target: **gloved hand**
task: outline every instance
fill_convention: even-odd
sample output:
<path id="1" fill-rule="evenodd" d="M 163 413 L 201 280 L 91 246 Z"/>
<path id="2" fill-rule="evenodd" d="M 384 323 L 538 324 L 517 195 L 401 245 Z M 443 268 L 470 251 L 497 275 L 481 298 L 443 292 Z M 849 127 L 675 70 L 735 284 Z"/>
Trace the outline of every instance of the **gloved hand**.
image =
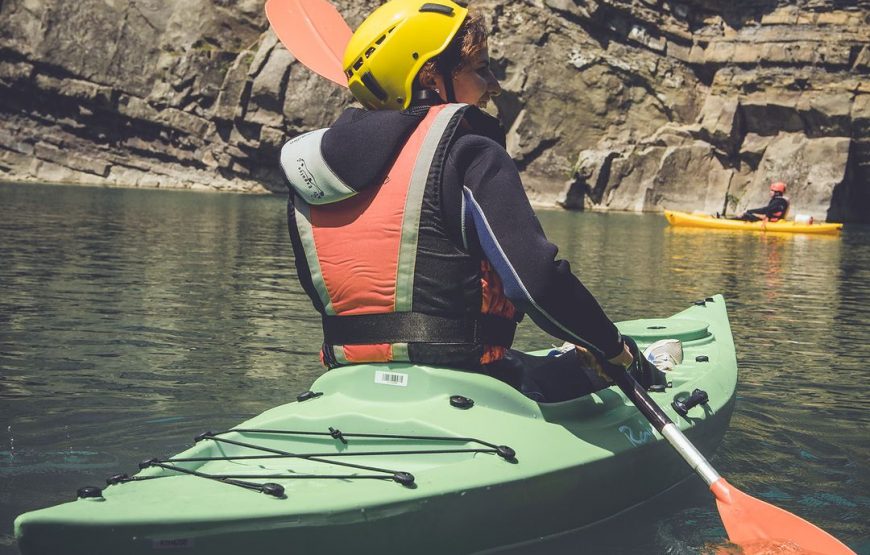
<path id="1" fill-rule="evenodd" d="M 631 340 L 629 338 L 624 338 L 623 349 L 620 354 L 612 358 L 608 359 L 608 363 L 620 366 L 626 369 L 630 367 L 634 360 L 634 357 L 630 349 L 629 344 L 625 339 Z"/>
<path id="2" fill-rule="evenodd" d="M 613 382 L 604 369 L 604 364 L 608 364 L 608 362 L 604 362 L 588 350 L 580 346 L 574 346 L 576 352 L 577 358 L 581 368 L 596 389 L 603 389 L 613 384 Z"/>
<path id="3" fill-rule="evenodd" d="M 629 369 L 635 358 L 632 354 L 628 343 L 624 341 L 623 351 L 618 355 L 604 362 L 588 350 L 578 345 L 574 345 L 574 349 L 576 350 L 579 363 L 593 383 L 602 388 L 613 384 L 613 381 L 605 370 L 604 365 L 609 364 L 619 366 L 621 370 Z"/>
<path id="4" fill-rule="evenodd" d="M 644 357 L 637 344 L 631 337 L 623 336 L 624 348 L 620 354 L 605 361 L 597 357 L 583 347 L 574 346 L 581 366 L 596 387 L 603 388 L 613 384 L 613 380 L 605 369 L 605 365 L 610 365 L 618 367 L 615 371 L 620 372 L 628 371 L 631 376 L 647 390 L 651 385 L 666 383 L 666 376 Z"/>
<path id="5" fill-rule="evenodd" d="M 665 373 L 657 368 L 649 361 L 644 357 L 637 344 L 631 337 L 624 336 L 625 347 L 631 354 L 633 361 L 626 369 L 643 388 L 648 389 L 653 385 L 665 385 L 667 381 Z"/>

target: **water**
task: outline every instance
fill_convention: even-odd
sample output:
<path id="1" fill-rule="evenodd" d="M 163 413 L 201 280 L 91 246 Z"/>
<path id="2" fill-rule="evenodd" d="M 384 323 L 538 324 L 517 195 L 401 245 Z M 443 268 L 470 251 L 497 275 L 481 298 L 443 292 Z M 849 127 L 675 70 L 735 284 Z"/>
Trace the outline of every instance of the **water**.
<path id="1" fill-rule="evenodd" d="M 319 321 L 295 279 L 282 198 L 182 192 L 42 186 L 0 185 L 0 554 L 17 553 L 11 534 L 13 517 L 22 512 L 72 499 L 80 485 L 100 484 L 108 474 L 134 471 L 138 460 L 180 452 L 202 431 L 224 429 L 268 408 L 291 400 L 318 376 Z M 709 294 L 724 293 L 729 306 L 741 372 L 735 416 L 713 465 L 737 487 L 804 517 L 838 536 L 858 552 L 870 555 L 870 443 L 867 439 L 870 353 L 870 227 L 847 227 L 840 238 L 698 231 L 667 228 L 661 215 L 577 214 L 541 210 L 540 219 L 551 238 L 614 319 L 666 316 Z M 725 537 L 712 500 L 699 480 L 691 480 L 659 502 L 595 530 L 569 535 L 534 548 L 539 553 L 694 553 L 722 546 Z M 527 322 L 519 329 L 517 347 L 538 348 L 554 341 Z"/>

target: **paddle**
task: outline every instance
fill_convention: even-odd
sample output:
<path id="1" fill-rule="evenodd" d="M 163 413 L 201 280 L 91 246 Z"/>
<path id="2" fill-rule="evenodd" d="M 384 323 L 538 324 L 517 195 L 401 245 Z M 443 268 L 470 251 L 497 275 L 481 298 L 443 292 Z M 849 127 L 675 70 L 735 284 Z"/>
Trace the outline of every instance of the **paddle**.
<path id="1" fill-rule="evenodd" d="M 604 364 L 612 379 L 650 422 L 669 442 L 710 487 L 716 498 L 721 518 L 731 541 L 737 545 L 767 540 L 787 540 L 803 549 L 832 555 L 853 553 L 849 548 L 822 530 L 792 514 L 747 495 L 726 482 L 637 382 L 624 369 Z M 352 32 L 340 14 L 327 0 L 267 0 L 266 14 L 279 39 L 296 58 L 314 72 L 342 86 L 348 86 L 342 67 L 343 54 Z M 644 360 L 636 348 L 633 353 L 637 364 Z"/>
<path id="2" fill-rule="evenodd" d="M 853 551 L 828 533 L 795 515 L 742 492 L 723 479 L 706 459 L 662 410 L 628 371 L 618 366 L 605 364 L 605 371 L 644 416 L 668 441 L 683 458 L 708 485 L 716 498 L 718 510 L 730 541 L 736 544 L 746 546 L 774 541 L 798 547 L 801 551 L 830 555 L 854 555 Z M 632 353 L 635 358 L 634 364 L 642 364 L 646 362 L 635 344 Z"/>
<path id="3" fill-rule="evenodd" d="M 268 0 L 265 5 L 266 15 L 280 41 L 295 56 L 297 60 L 319 75 L 343 87 L 347 87 L 347 79 L 344 73 L 342 61 L 345 49 L 352 35 L 352 31 L 336 8 L 326 0 Z"/>

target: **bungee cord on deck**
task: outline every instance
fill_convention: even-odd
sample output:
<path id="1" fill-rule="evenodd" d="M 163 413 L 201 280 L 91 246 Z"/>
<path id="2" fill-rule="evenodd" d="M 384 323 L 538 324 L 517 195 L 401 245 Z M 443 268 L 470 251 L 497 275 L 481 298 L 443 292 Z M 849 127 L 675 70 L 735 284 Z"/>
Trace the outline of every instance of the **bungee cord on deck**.
<path id="1" fill-rule="evenodd" d="M 495 454 L 508 462 L 517 463 L 516 454 L 512 448 L 469 437 L 406 435 L 362 433 L 345 433 L 334 427 L 330 427 L 328 432 L 264 429 L 232 429 L 219 432 L 205 432 L 195 437 L 195 442 L 210 440 L 256 451 L 261 451 L 269 454 L 204 457 L 165 458 L 152 458 L 139 463 L 140 470 L 152 467 L 217 481 L 249 489 L 284 499 L 284 487 L 275 483 L 258 483 L 245 481 L 241 479 L 372 479 L 391 480 L 407 487 L 414 488 L 415 477 L 410 472 L 382 468 L 328 459 L 332 457 L 349 457 L 391 455 L 428 455 L 470 453 Z M 350 445 L 348 438 L 391 439 L 479 444 L 481 448 L 384 450 L 345 452 L 294 453 L 220 436 L 231 433 L 276 435 L 328 436 L 339 441 L 344 445 Z M 181 463 L 255 460 L 266 459 L 299 459 L 372 472 L 377 474 L 295 474 L 291 468 L 287 468 L 287 473 L 253 474 L 210 474 L 176 465 Z M 131 476 L 119 474 L 105 480 L 109 486 L 130 482 L 162 478 L 167 476 Z M 82 488 L 81 492 L 87 489 L 87 496 L 101 493 L 90 490 L 100 488 Z"/>

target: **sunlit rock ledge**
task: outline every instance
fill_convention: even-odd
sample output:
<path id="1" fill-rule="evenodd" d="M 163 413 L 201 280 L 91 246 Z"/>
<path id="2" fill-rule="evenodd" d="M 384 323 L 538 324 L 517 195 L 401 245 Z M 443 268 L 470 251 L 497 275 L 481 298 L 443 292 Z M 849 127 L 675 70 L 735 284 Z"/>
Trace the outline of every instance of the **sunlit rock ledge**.
<path id="1" fill-rule="evenodd" d="M 870 221 L 870 35 L 870 2 L 811 0 L 790 1 L 537 0 L 473 2 L 492 24 L 491 54 L 505 90 L 493 106 L 508 129 L 508 147 L 522 173 L 531 200 L 537 205 L 574 209 L 659 211 L 664 208 L 736 212 L 765 202 L 770 180 L 787 181 L 795 212 L 838 221 Z M 329 124 L 351 101 L 346 91 L 312 74 L 278 43 L 264 17 L 261 0 L 166 0 L 161 2 L 28 0 L 5 0 L 0 3 L 0 180 L 261 192 L 286 190 L 277 162 L 280 146 L 291 136 Z M 353 27 L 379 2 L 335 2 Z"/>

